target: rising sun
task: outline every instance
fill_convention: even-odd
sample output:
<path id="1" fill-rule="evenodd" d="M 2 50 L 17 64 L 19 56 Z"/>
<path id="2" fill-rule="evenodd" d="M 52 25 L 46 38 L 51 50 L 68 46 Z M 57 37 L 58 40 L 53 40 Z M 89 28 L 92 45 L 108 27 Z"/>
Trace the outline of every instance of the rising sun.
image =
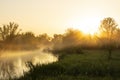
<path id="1" fill-rule="evenodd" d="M 100 26 L 100 21 L 101 19 L 97 17 L 91 17 L 87 18 L 84 18 L 80 20 L 75 20 L 70 22 L 71 25 L 69 25 L 76 29 L 78 29 L 85 34 L 87 34 L 94 35 L 98 30 L 99 24 Z"/>

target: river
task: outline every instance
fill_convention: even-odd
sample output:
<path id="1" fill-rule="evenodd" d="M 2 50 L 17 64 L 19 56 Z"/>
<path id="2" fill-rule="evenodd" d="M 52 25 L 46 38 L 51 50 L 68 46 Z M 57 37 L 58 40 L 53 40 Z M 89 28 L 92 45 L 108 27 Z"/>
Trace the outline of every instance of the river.
<path id="1" fill-rule="evenodd" d="M 41 51 L 42 50 L 36 50 L 34 51 L 2 51 L 0 54 L 0 80 L 2 79 L 3 80 L 10 79 L 19 78 L 19 77 L 24 75 L 24 72 L 29 72 L 29 67 L 26 66 L 26 62 L 30 61 L 34 64 L 32 65 L 40 64 L 38 65 L 47 64 L 58 61 L 58 57 L 50 53 L 46 53 Z"/>

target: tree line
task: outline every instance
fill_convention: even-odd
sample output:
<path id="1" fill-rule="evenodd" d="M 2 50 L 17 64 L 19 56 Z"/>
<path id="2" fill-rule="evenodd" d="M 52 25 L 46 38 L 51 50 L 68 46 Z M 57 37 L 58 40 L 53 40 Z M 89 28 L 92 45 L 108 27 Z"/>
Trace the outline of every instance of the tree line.
<path id="1" fill-rule="evenodd" d="M 43 34 L 36 36 L 35 35 L 33 32 L 21 32 L 21 29 L 19 29 L 19 25 L 13 22 L 8 23 L 10 24 L 6 24 L 0 27 L 0 50 L 21 50 L 25 49 L 23 50 L 35 49 L 39 48 L 39 45 L 46 45 L 46 44 L 48 45 L 50 37 L 46 34 Z"/>
<path id="2" fill-rule="evenodd" d="M 46 50 L 60 51 L 65 50 L 68 48 L 70 51 L 71 47 L 75 50 L 76 48 L 77 52 L 81 52 L 78 50 L 83 49 L 104 49 L 108 50 L 109 54 L 110 57 L 112 52 L 115 49 L 119 49 L 120 47 L 120 30 L 116 22 L 113 18 L 109 17 L 107 17 L 102 20 L 99 27 L 99 32 L 95 34 L 93 35 L 95 36 L 90 35 L 86 35 L 84 34 L 79 30 L 70 28 L 66 30 L 67 31 L 63 34 L 54 34 L 53 37 L 48 36 L 48 34 L 44 33 L 45 34 L 40 34 L 36 36 L 35 35 L 33 32 L 23 32 L 21 31 L 23 30 L 19 29 L 19 25 L 13 22 L 11 22 L 0 27 L 0 50 L 30 50 L 42 48 L 46 48 Z"/>

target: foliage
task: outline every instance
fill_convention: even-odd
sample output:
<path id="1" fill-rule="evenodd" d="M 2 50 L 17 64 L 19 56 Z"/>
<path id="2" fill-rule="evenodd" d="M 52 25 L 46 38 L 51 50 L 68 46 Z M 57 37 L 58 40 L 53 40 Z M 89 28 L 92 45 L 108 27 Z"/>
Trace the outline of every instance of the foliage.
<path id="1" fill-rule="evenodd" d="M 45 32 L 45 34 L 41 34 L 37 36 L 32 32 L 19 33 L 18 26 L 17 24 L 13 23 L 10 22 L 8 25 L 3 25 L 3 27 L 0 27 L 0 38 L 1 36 L 0 45 L 0 49 L 9 50 L 30 50 L 42 48 L 46 48 L 43 50 L 47 51 L 51 51 L 55 54 L 59 55 L 59 62 L 54 63 L 47 65 L 40 65 L 34 66 L 33 64 L 29 63 L 27 64 L 30 69 L 29 73 L 25 73 L 25 76 L 23 76 L 16 80 L 79 80 L 81 79 L 86 80 L 106 79 L 111 80 L 120 79 L 120 62 L 119 51 L 117 52 L 113 52 L 111 60 L 107 60 L 107 58 L 105 57 L 111 58 L 111 54 L 113 49 L 119 49 L 120 47 L 120 29 L 116 27 L 118 26 L 117 25 L 114 19 L 109 17 L 102 20 L 100 27 L 100 33 L 96 40 L 96 38 L 95 36 L 87 35 L 83 34 L 81 31 L 73 29 L 67 29 L 67 31 L 63 34 L 56 34 L 52 37 L 48 36 Z M 109 56 L 107 56 L 105 51 L 92 51 L 94 49 L 103 49 L 101 50 L 107 49 L 109 53 Z M 90 49 L 91 51 L 84 51 L 84 49 Z M 102 48 L 100 48 L 100 45 L 102 45 Z"/>
<path id="2" fill-rule="evenodd" d="M 50 43 L 51 37 L 47 36 L 49 35 L 45 33 L 46 34 L 40 34 L 40 35 L 36 37 L 39 42 L 41 46 L 45 46 L 48 45 L 46 46 L 50 45 Z"/>
<path id="3" fill-rule="evenodd" d="M 100 26 L 100 34 L 102 35 L 99 40 L 102 42 L 102 46 L 103 46 L 107 49 L 109 53 L 108 58 L 109 60 L 111 57 L 112 51 L 115 47 L 116 49 L 116 47 L 118 40 L 117 42 L 115 37 L 116 35 L 117 30 L 118 32 L 117 24 L 113 18 L 109 17 L 104 19 L 103 19 Z"/>
<path id="4" fill-rule="evenodd" d="M 18 24 L 14 23 L 15 22 L 11 23 L 11 22 L 7 25 L 2 25 L 4 26 L 0 27 L 0 49 L 3 50 L 30 50 L 42 48 L 45 51 L 63 52 L 73 53 L 75 52 L 82 53 L 81 49 L 98 49 L 102 48 L 103 49 L 107 49 L 111 56 L 112 49 L 119 49 L 120 47 L 120 29 L 118 28 L 116 23 L 114 19 L 109 17 L 104 19 L 103 19 L 100 25 L 100 30 L 99 28 L 100 33 L 99 36 L 96 37 L 95 35 L 91 36 L 92 35 L 87 35 L 83 34 L 80 30 L 70 28 L 66 30 L 67 31 L 63 34 L 55 34 L 53 35 L 55 36 L 51 37 L 47 34 L 46 33 L 44 34 L 35 35 L 33 32 L 22 32 L 20 33 L 21 30 L 18 29 Z"/>
<path id="5" fill-rule="evenodd" d="M 30 72 L 26 74 L 22 77 L 17 80 L 62 80 L 74 80 L 72 79 L 79 80 L 97 80 L 95 79 L 102 80 L 113 80 L 118 79 L 118 80 L 120 79 L 119 75 L 120 77 L 120 59 L 118 60 L 117 61 L 118 55 L 120 58 L 119 51 L 116 51 L 114 54 L 114 59 L 109 61 L 109 60 L 106 59 L 106 55 L 103 54 L 106 52 L 97 50 L 91 50 L 87 51 L 85 50 L 83 55 L 77 54 L 66 55 L 63 59 L 55 63 L 50 64 L 46 65 L 40 65 L 34 66 L 32 65 Z"/>
<path id="6" fill-rule="evenodd" d="M 1 27 L 0 28 L 0 34 L 1 36 L 3 41 L 8 41 L 6 42 L 11 41 L 19 34 L 20 29 L 19 31 L 18 28 L 19 25 L 13 22 L 14 23 L 10 22 L 8 25 L 4 25 Z"/>

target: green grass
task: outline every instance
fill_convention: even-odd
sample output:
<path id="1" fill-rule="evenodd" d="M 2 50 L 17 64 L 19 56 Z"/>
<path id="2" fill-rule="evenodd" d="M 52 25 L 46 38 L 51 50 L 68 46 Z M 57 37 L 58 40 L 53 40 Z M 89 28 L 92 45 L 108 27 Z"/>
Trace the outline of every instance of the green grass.
<path id="1" fill-rule="evenodd" d="M 39 66 L 33 66 L 30 71 L 29 73 L 25 74 L 25 76 L 17 80 L 120 80 L 120 51 L 114 51 L 112 55 L 112 59 L 110 60 L 108 60 L 107 55 L 108 55 L 107 51 L 93 50 L 83 50 L 84 54 L 74 54 L 76 53 L 64 55 L 60 61 L 51 64 Z"/>

